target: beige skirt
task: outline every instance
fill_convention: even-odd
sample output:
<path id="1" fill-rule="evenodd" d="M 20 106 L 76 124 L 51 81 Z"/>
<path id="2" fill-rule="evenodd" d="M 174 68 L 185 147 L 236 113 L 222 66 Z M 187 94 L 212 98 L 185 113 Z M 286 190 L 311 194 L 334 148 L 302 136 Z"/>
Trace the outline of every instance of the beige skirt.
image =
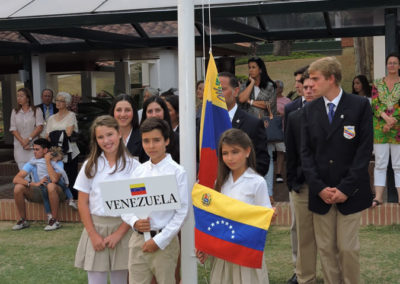
<path id="1" fill-rule="evenodd" d="M 75 258 L 75 266 L 83 269 L 87 271 L 99 271 L 101 272 L 119 270 L 128 270 L 129 249 L 128 245 L 132 230 L 129 230 L 125 235 L 118 243 L 114 249 L 105 248 L 103 251 L 95 251 L 92 244 L 86 229 L 84 229 L 79 242 Z M 91 215 L 96 230 L 102 237 L 106 237 L 116 231 L 123 222 L 120 217 L 106 217 Z"/>
<path id="2" fill-rule="evenodd" d="M 213 256 L 212 262 L 212 266 L 210 276 L 210 284 L 262 284 L 269 284 L 268 274 L 265 262 L 265 259 L 261 269 L 256 269 L 242 266 L 217 258 Z"/>

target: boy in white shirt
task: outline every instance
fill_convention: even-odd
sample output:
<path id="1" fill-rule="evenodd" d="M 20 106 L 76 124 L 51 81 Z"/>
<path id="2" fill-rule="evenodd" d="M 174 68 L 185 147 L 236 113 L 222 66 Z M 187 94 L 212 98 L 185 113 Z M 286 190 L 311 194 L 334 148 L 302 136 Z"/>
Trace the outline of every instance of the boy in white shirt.
<path id="1" fill-rule="evenodd" d="M 158 211 L 151 213 L 147 219 L 140 219 L 133 214 L 123 214 L 121 218 L 135 230 L 129 242 L 129 283 L 151 283 L 154 274 L 158 284 L 169 283 L 175 283 L 175 270 L 180 250 L 179 242 L 177 235 L 181 228 L 188 212 L 188 191 L 187 176 L 185 170 L 172 159 L 170 154 L 166 153 L 166 148 L 169 143 L 170 128 L 167 122 L 158 118 L 148 118 L 142 124 L 140 128 L 143 148 L 150 159 L 150 160 L 138 167 L 133 173 L 134 177 L 162 176 L 163 175 L 174 174 L 176 177 L 181 204 L 181 209 L 173 210 Z M 144 239 L 143 232 L 150 232 L 152 238 L 146 242 Z"/>

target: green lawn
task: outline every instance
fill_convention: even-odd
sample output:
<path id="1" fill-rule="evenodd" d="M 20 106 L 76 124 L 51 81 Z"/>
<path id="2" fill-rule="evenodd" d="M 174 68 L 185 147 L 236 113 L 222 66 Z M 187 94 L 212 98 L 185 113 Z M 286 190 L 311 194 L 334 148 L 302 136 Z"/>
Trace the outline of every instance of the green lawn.
<path id="1" fill-rule="evenodd" d="M 86 283 L 86 273 L 73 267 L 75 251 L 82 228 L 82 224 L 62 223 L 63 227 L 59 230 L 51 232 L 43 232 L 44 222 L 32 223 L 31 228 L 16 232 L 11 230 L 13 223 L 9 222 L 0 222 L 0 283 L 55 283 L 59 284 L 68 283 Z M 360 234 L 361 242 L 361 266 L 363 283 L 399 283 L 400 275 L 399 265 L 400 261 L 400 225 L 395 226 L 377 227 L 363 227 Z M 270 283 L 284 283 L 292 275 L 293 269 L 291 261 L 290 235 L 288 227 L 275 227 L 270 228 L 266 248 L 267 265 L 269 273 Z M 207 274 L 211 268 L 206 262 L 206 268 L 199 266 L 199 283 L 206 283 Z M 319 273 L 318 283 L 323 283 L 321 273 Z"/>

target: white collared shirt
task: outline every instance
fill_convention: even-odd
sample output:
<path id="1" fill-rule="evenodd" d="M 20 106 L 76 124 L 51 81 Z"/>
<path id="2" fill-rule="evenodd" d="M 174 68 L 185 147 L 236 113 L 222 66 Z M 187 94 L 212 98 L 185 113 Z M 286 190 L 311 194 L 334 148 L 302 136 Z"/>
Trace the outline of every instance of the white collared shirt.
<path id="1" fill-rule="evenodd" d="M 221 193 L 233 198 L 247 203 L 253 205 L 257 205 L 272 208 L 269 197 L 267 185 L 265 179 L 258 174 L 251 168 L 249 167 L 234 183 L 233 178 L 231 171 L 229 174 L 228 178 L 221 188 Z"/>
<path id="2" fill-rule="evenodd" d="M 254 85 L 254 99 L 256 100 L 260 92 L 260 88 L 259 87 Z"/>
<path id="3" fill-rule="evenodd" d="M 160 249 L 164 249 L 178 233 L 183 224 L 188 212 L 188 187 L 186 171 L 178 164 L 173 160 L 170 154 L 167 154 L 165 158 L 155 165 L 150 160 L 141 165 L 132 173 L 132 177 L 142 177 L 159 176 L 171 174 L 174 174 L 176 177 L 181 204 L 181 208 L 176 210 L 172 210 L 156 211 L 149 214 L 151 230 L 163 230 L 156 235 L 153 239 Z M 122 214 L 122 219 L 133 228 L 135 223 L 139 218 L 133 214 Z"/>
<path id="4" fill-rule="evenodd" d="M 124 143 L 126 147 L 128 143 L 131 135 L 132 133 L 133 128 L 132 127 L 128 136 L 127 136 L 124 142 Z"/>
<path id="5" fill-rule="evenodd" d="M 304 96 L 302 96 L 301 99 L 302 100 L 301 105 L 301 109 L 303 107 L 305 102 L 306 102 L 306 98 L 305 100 Z"/>
<path id="6" fill-rule="evenodd" d="M 132 172 L 141 164 L 132 157 L 126 157 L 127 163 L 124 170 L 115 172 L 116 173 L 111 174 L 114 170 L 116 165 L 110 167 L 108 162 L 103 152 L 98 159 L 98 167 L 97 172 L 94 177 L 90 179 L 86 176 L 85 172 L 85 168 L 87 161 L 84 162 L 78 175 L 74 185 L 74 188 L 82 192 L 89 194 L 89 205 L 90 213 L 94 215 L 101 216 L 110 216 L 105 214 L 103 203 L 103 199 L 100 190 L 99 183 L 105 181 L 114 181 L 119 179 L 130 178 L 132 173 Z M 111 216 L 119 216 L 118 214 Z"/>
<path id="7" fill-rule="evenodd" d="M 335 112 L 342 96 L 343 92 L 342 88 L 340 88 L 340 90 L 339 95 L 335 97 L 336 98 L 331 101 L 329 101 L 324 95 L 323 97 L 327 113 L 329 116 L 329 108 L 328 103 L 333 103 L 334 105 L 334 112 Z"/>
<path id="8" fill-rule="evenodd" d="M 233 119 L 238 107 L 236 103 L 235 106 L 229 111 L 228 112 L 231 123 Z"/>

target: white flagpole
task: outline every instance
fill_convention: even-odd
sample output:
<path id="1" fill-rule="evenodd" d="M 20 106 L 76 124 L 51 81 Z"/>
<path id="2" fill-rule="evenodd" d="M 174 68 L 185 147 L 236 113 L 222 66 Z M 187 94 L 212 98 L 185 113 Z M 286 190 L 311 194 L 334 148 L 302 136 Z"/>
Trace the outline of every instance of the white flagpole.
<path id="1" fill-rule="evenodd" d="M 180 134 L 180 162 L 187 172 L 189 189 L 189 211 L 187 219 L 181 231 L 181 264 L 182 284 L 188 284 L 197 283 L 197 261 L 194 251 L 194 220 L 192 203 L 191 198 L 191 191 L 196 179 L 196 144 L 195 137 L 196 137 L 195 128 L 195 65 L 194 4 L 192 0 L 178 0 L 178 51 L 179 73 L 179 104 L 180 114 L 179 118 Z"/>

